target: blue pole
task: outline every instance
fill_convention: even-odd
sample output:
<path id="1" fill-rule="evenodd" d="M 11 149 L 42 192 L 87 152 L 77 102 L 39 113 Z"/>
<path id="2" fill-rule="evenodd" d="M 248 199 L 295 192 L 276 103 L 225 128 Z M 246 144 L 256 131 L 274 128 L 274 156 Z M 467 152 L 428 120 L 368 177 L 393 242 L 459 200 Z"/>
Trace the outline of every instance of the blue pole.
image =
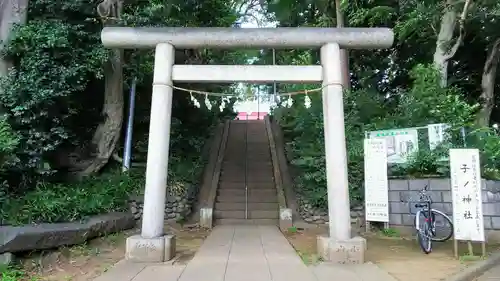
<path id="1" fill-rule="evenodd" d="M 129 170 L 131 165 L 132 141 L 133 130 L 134 112 L 135 105 L 136 83 L 136 77 L 134 77 L 131 88 L 130 92 L 128 117 L 126 134 L 124 152 L 122 167 L 122 171 L 125 172 Z"/>

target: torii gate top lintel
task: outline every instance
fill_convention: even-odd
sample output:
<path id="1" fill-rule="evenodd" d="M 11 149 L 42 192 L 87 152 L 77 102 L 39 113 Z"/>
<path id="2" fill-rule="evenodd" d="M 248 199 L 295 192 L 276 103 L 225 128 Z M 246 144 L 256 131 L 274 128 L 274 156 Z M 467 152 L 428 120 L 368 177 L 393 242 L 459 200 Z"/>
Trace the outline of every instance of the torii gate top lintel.
<path id="1" fill-rule="evenodd" d="M 318 48 L 328 43 L 337 43 L 341 48 L 352 49 L 378 49 L 391 47 L 394 40 L 394 34 L 391 28 L 326 28 L 302 27 L 254 28 L 188 27 L 106 27 L 102 30 L 101 37 L 102 42 L 105 47 L 126 49 L 139 48 L 152 48 L 161 43 L 168 43 L 179 49 L 197 48 Z"/>

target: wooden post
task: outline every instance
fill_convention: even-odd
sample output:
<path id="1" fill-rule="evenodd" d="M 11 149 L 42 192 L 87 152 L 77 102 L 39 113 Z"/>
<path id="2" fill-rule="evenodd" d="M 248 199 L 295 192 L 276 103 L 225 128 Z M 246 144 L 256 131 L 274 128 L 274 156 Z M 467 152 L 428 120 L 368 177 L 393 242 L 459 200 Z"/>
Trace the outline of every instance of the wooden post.
<path id="1" fill-rule="evenodd" d="M 471 241 L 467 241 L 468 253 L 469 256 L 474 256 L 474 254 L 473 245 Z"/>
<path id="2" fill-rule="evenodd" d="M 459 258 L 458 247 L 458 239 L 457 241 L 454 237 L 453 241 L 454 247 L 454 255 L 457 260 Z"/>

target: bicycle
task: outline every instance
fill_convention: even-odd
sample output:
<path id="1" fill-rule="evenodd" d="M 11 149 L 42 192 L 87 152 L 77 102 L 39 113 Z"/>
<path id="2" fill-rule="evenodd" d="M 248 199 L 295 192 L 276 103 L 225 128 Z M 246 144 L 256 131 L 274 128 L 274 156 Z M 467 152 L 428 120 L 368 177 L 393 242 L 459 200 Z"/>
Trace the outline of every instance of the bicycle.
<path id="1" fill-rule="evenodd" d="M 415 226 L 417 233 L 417 238 L 421 248 L 425 254 L 429 254 L 432 250 L 432 242 L 443 242 L 449 240 L 453 234 L 453 223 L 449 216 L 438 210 L 432 208 L 432 202 L 431 197 L 427 193 L 427 184 L 419 193 L 419 201 L 414 205 L 418 210 L 415 216 Z M 444 238 L 439 238 L 440 231 L 438 231 L 436 226 L 440 226 L 442 224 L 445 231 L 443 237 Z M 420 225 L 421 218 L 423 218 L 424 223 L 422 227 Z"/>

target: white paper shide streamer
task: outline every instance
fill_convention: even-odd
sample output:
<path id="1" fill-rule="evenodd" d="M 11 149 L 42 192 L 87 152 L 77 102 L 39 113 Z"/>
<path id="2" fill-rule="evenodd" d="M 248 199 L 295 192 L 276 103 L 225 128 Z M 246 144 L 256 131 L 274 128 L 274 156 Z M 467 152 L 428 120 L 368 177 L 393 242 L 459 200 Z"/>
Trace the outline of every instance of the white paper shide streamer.
<path id="1" fill-rule="evenodd" d="M 212 109 L 212 105 L 209 99 L 208 98 L 208 94 L 205 94 L 205 99 L 204 101 L 205 105 L 209 111 Z"/>
<path id="2" fill-rule="evenodd" d="M 310 108 L 312 104 L 312 102 L 308 94 L 306 93 L 304 102 L 304 106 L 307 108 Z"/>
<path id="3" fill-rule="evenodd" d="M 200 108 L 201 106 L 197 99 L 194 97 L 192 92 L 190 92 L 190 99 L 193 103 L 193 104 L 195 107 Z"/>
<path id="4" fill-rule="evenodd" d="M 289 96 L 286 102 L 285 101 L 286 107 L 291 108 L 293 105 L 293 98 L 291 96 L 290 94 Z"/>

